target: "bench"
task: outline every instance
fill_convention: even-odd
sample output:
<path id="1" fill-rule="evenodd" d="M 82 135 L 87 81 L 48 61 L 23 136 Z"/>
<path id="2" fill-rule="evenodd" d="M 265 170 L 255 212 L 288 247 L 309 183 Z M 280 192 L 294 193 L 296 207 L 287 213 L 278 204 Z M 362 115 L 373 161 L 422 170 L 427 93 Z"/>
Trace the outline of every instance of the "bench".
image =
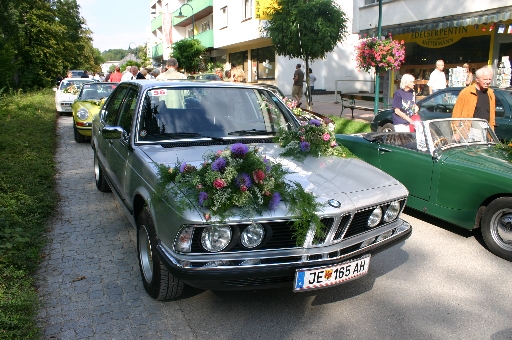
<path id="1" fill-rule="evenodd" d="M 355 101 L 356 99 L 361 100 L 366 100 L 370 97 L 368 96 L 356 95 L 348 94 L 344 94 L 340 93 L 341 101 L 342 105 L 342 109 L 340 113 L 340 118 L 342 115 L 343 111 L 347 108 L 351 109 L 352 120 L 354 117 L 354 113 L 353 115 L 354 109 L 374 112 L 374 108 L 372 107 L 368 107 L 357 105 L 356 105 Z M 383 98 L 380 97 L 378 101 L 383 102 Z M 382 109 L 378 109 L 379 112 L 384 110 Z"/>

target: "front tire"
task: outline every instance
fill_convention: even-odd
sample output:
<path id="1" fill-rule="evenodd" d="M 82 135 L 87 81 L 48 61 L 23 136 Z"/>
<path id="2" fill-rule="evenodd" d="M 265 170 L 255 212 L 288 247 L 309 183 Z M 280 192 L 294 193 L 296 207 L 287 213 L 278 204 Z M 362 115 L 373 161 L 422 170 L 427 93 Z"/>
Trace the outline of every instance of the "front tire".
<path id="1" fill-rule="evenodd" d="M 157 253 L 156 248 L 157 243 L 155 227 L 149 211 L 145 208 L 138 217 L 137 224 L 137 249 L 139 260 L 139 266 L 144 287 L 147 293 L 153 298 L 160 301 L 164 301 L 173 299 L 181 295 L 183 291 L 184 285 L 183 281 L 173 276 L 162 263 Z"/>
<path id="2" fill-rule="evenodd" d="M 99 162 L 97 155 L 95 150 L 94 155 L 94 167 L 95 181 L 97 189 L 102 192 L 110 192 L 111 190 L 105 177 L 103 170 L 100 165 Z"/>
<path id="3" fill-rule="evenodd" d="M 78 130 L 74 124 L 73 130 L 74 128 L 74 138 L 76 143 L 84 143 L 86 138 L 84 135 L 80 134 Z"/>
<path id="4" fill-rule="evenodd" d="M 484 212 L 481 225 L 481 230 L 483 238 L 487 246 L 492 253 L 507 260 L 512 261 L 512 198 L 508 197 L 502 197 L 504 198 L 499 198 L 490 203 Z"/>

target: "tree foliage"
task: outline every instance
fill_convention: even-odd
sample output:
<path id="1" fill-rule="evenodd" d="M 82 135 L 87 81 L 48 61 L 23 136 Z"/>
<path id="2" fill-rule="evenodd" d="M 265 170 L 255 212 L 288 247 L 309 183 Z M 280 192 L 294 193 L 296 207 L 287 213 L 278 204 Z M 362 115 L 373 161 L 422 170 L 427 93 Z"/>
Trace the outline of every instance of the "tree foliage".
<path id="1" fill-rule="evenodd" d="M 99 70 L 100 54 L 92 45 L 91 31 L 87 28 L 85 20 L 80 16 L 79 6 L 75 0 L 13 0 L 9 1 L 0 1 L 0 71 L 3 76 L 0 80 L 0 88 L 23 89 L 43 88 L 53 85 L 55 77 L 59 74 L 64 76 L 68 69 L 87 69 L 93 71 Z"/>
<path id="2" fill-rule="evenodd" d="M 201 44 L 199 40 L 195 39 L 183 39 L 173 44 L 173 48 L 172 57 L 176 58 L 180 67 L 184 68 L 186 72 L 190 73 L 197 71 L 201 63 L 200 55 L 205 52 L 205 47 Z"/>

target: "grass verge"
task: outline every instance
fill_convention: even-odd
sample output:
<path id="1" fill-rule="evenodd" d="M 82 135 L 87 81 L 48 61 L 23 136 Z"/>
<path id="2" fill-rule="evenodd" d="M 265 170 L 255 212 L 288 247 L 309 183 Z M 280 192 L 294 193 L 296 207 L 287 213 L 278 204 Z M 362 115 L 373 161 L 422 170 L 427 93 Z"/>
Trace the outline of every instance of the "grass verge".
<path id="1" fill-rule="evenodd" d="M 340 117 L 336 116 L 330 116 L 328 117 L 334 120 L 336 124 L 336 128 L 333 134 L 353 134 L 360 133 L 371 132 L 370 123 L 365 122 L 357 120 L 353 120 Z"/>
<path id="2" fill-rule="evenodd" d="M 38 308 L 38 296 L 32 276 L 40 261 L 40 254 L 45 241 L 46 222 L 54 211 L 57 203 L 57 195 L 55 191 L 55 171 L 54 154 L 56 143 L 56 120 L 53 93 L 50 89 L 31 93 L 0 95 L 0 339 L 36 339 L 40 335 L 36 319 Z"/>

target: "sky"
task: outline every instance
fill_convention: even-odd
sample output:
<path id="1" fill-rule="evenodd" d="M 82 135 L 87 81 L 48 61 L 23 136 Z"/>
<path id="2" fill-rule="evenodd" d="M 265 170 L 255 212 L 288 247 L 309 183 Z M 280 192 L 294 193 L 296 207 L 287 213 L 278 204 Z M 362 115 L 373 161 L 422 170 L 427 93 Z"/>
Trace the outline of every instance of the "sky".
<path id="1" fill-rule="evenodd" d="M 150 26 L 149 15 L 149 0 L 76 0 L 80 8 L 80 14 L 86 21 L 89 28 L 92 32 L 93 42 L 93 46 L 102 52 L 111 49 L 128 49 L 129 46 L 134 47 L 133 42 L 137 46 L 146 44 L 146 28 Z"/>

